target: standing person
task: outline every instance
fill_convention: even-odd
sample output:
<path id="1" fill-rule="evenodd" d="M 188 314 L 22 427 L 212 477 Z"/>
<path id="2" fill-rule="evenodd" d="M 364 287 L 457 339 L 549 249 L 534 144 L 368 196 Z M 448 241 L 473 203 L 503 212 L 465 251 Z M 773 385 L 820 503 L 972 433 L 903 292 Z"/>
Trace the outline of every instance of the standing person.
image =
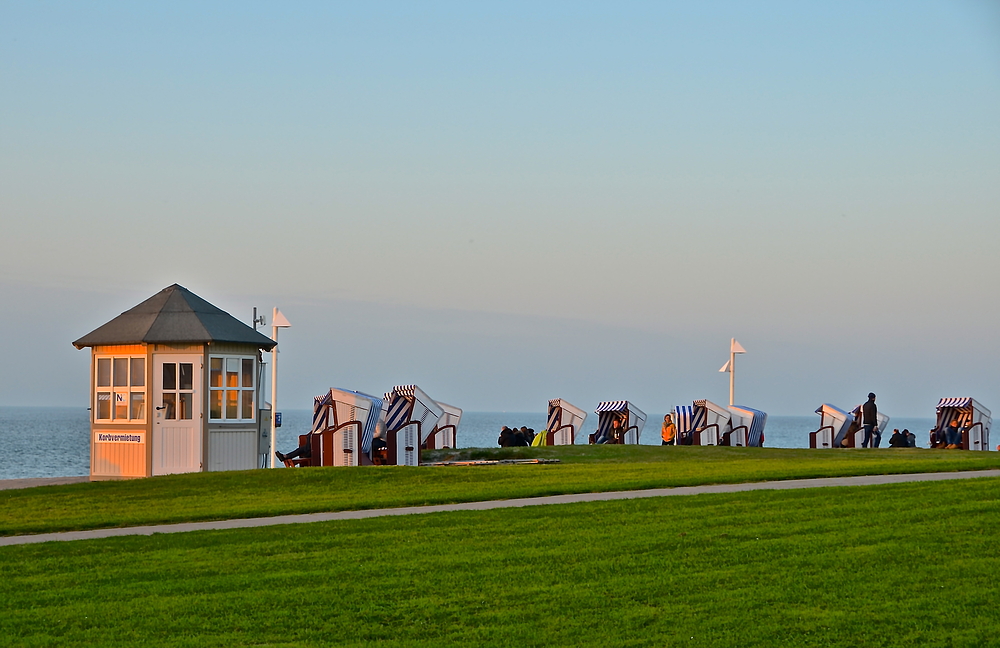
<path id="1" fill-rule="evenodd" d="M 867 402 L 862 406 L 864 434 L 862 444 L 862 448 L 868 448 L 873 441 L 873 432 L 877 426 L 877 409 L 875 401 L 876 397 L 875 393 L 869 393 Z M 870 447 L 877 447 L 877 442 Z"/>
<path id="2" fill-rule="evenodd" d="M 665 414 L 661 430 L 662 445 L 674 445 L 676 437 L 676 428 L 673 422 L 670 414 Z"/>

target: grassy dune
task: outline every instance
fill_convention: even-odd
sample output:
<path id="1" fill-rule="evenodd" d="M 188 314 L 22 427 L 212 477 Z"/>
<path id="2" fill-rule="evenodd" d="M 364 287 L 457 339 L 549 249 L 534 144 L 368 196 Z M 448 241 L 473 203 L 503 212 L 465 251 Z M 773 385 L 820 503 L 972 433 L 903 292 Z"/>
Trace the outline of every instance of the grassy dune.
<path id="1" fill-rule="evenodd" d="M 559 464 L 425 467 L 330 468 L 290 469 L 177 475 L 130 481 L 87 483 L 0 492 L 0 535 L 5 535 L 286 514 L 462 502 L 571 493 L 836 476 L 1000 468 L 1000 453 L 887 449 L 863 451 L 827 451 L 761 448 L 618 446 L 565 446 L 545 448 L 466 450 L 459 453 L 436 452 L 429 459 L 544 457 L 561 459 Z"/>
<path id="2" fill-rule="evenodd" d="M 412 516 L 252 529 L 30 545 L 0 548 L 0 645 L 309 646 L 313 645 L 448 646 L 990 646 L 1000 634 L 1000 595 L 995 584 L 1000 565 L 1000 479 L 966 481 L 709 495 Z"/>

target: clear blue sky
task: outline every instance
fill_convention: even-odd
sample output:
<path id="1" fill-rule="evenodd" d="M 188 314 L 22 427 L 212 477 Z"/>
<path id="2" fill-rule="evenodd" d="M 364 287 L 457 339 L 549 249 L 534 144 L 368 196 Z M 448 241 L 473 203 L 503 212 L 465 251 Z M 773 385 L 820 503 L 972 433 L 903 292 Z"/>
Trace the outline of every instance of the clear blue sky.
<path id="1" fill-rule="evenodd" d="M 4 305 L 0 405 L 87 405 L 88 357 L 70 342 L 175 281 L 248 322 L 251 307 L 279 306 L 295 326 L 282 334 L 282 408 L 309 408 L 312 396 L 334 385 L 375 392 L 414 381 L 435 397 L 471 410 L 541 410 L 548 398 L 563 397 L 590 410 L 598 400 L 628 398 L 650 413 L 696 398 L 727 401 L 727 376 L 718 373 L 734 335 L 750 352 L 738 360 L 737 400 L 776 414 L 808 414 L 824 401 L 853 407 L 872 389 L 890 416 L 930 416 L 940 396 L 972 396 L 1000 413 L 1000 306 L 1000 2 L 951 0 L 938 2 L 330 3 L 0 3 L 0 299 Z"/>

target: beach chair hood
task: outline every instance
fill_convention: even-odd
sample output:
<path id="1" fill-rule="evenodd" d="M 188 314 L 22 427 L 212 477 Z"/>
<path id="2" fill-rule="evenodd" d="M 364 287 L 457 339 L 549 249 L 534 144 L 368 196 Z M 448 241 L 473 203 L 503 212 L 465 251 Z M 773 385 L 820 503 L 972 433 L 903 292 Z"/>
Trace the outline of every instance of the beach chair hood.
<path id="1" fill-rule="evenodd" d="M 444 409 L 416 385 L 398 385 L 385 394 L 386 412 L 386 427 L 388 431 L 395 431 L 412 422 L 420 422 L 420 443 L 424 443 L 427 437 L 444 414 Z"/>
<path id="2" fill-rule="evenodd" d="M 552 399 L 548 401 L 546 431 L 553 434 L 553 443 L 559 445 L 567 445 L 575 442 L 575 436 L 581 429 L 587 417 L 587 413 L 562 399 Z"/>
<path id="3" fill-rule="evenodd" d="M 359 421 L 362 425 L 361 451 L 370 456 L 373 437 L 382 411 L 383 402 L 380 398 L 359 392 L 332 387 L 325 395 L 314 397 L 313 422 L 311 432 L 315 433 L 344 424 L 350 421 Z"/>

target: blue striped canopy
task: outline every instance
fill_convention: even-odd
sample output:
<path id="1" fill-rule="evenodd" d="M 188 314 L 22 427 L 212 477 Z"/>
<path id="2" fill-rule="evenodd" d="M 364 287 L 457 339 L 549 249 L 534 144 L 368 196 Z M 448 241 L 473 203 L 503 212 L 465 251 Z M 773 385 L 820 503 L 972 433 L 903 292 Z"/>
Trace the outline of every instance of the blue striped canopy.
<path id="1" fill-rule="evenodd" d="M 974 400 L 970 397 L 966 397 L 964 398 L 941 398 L 937 406 L 937 409 L 948 408 L 963 408 L 970 407 Z"/>
<path id="2" fill-rule="evenodd" d="M 765 412 L 752 408 L 744 406 L 733 406 L 733 409 L 739 409 L 752 415 L 751 422 L 748 427 L 747 438 L 747 447 L 761 447 L 763 440 L 763 432 L 766 424 L 767 416 Z"/>

